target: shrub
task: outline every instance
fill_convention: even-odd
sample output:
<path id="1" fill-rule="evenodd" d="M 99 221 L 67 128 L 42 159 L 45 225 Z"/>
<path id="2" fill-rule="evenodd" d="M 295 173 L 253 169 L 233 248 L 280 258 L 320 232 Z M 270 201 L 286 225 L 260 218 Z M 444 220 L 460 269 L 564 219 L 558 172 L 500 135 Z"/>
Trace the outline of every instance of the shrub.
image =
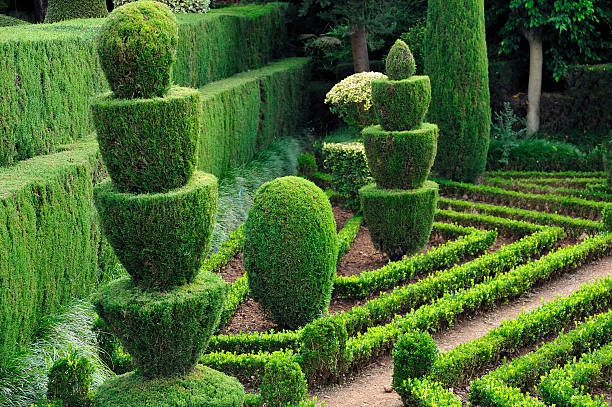
<path id="1" fill-rule="evenodd" d="M 122 374 L 134 370 L 133 361 L 132 357 L 125 350 L 111 330 L 101 317 L 97 317 L 93 325 L 93 330 L 96 335 L 97 344 L 100 350 L 100 357 L 105 364 L 116 374 Z"/>
<path id="2" fill-rule="evenodd" d="M 612 204 L 608 204 L 603 208 L 602 218 L 601 222 L 602 230 L 612 232 Z"/>
<path id="3" fill-rule="evenodd" d="M 108 13 L 105 0 L 81 0 L 77 1 L 71 0 L 49 0 L 45 19 L 45 23 L 52 23 L 64 20 L 83 18 L 97 18 L 106 17 Z"/>
<path id="4" fill-rule="evenodd" d="M 102 68 L 112 90 L 118 98 L 124 98 L 164 96 L 170 84 L 171 67 L 176 58 L 176 52 L 178 44 L 178 35 L 177 20 L 168 7 L 158 2 L 142 0 L 119 7 L 113 10 L 98 32 L 97 48 Z"/>
<path id="5" fill-rule="evenodd" d="M 112 329 L 122 342 L 133 359 L 139 373 L 146 377 L 170 376 L 187 373 L 193 368 L 217 326 L 223 306 L 226 289 L 226 285 L 219 276 L 209 272 L 201 272 L 192 283 L 180 286 L 166 292 L 146 291 L 134 284 L 133 280 L 126 278 L 119 279 L 104 287 L 94 300 L 97 312 Z"/>
<path id="6" fill-rule="evenodd" d="M 105 234 L 122 264 L 137 283 L 145 287 L 164 289 L 190 282 L 198 272 L 207 252 L 217 210 L 217 180 L 213 175 L 197 172 L 185 187 L 167 193 L 149 194 L 134 194 L 118 192 L 110 181 L 106 181 L 95 188 L 94 197 Z"/>
<path id="7" fill-rule="evenodd" d="M 419 378 L 426 375 L 430 372 L 438 354 L 437 346 L 435 341 L 428 332 L 410 331 L 400 337 L 393 350 L 393 387 L 397 392 L 401 387 L 403 381 L 410 378 Z"/>
<path id="8" fill-rule="evenodd" d="M 610 140 L 604 143 L 604 147 L 603 151 L 604 167 L 607 173 L 607 177 L 606 184 L 609 188 L 612 188 L 612 131 L 610 134 Z"/>
<path id="9" fill-rule="evenodd" d="M 360 210 L 360 203 L 358 193 L 359 189 L 369 183 L 372 179 L 365 152 L 364 145 L 359 142 L 348 142 L 346 143 L 325 143 L 323 146 L 323 154 L 325 158 L 325 166 L 331 173 L 333 177 L 332 181 L 332 185 L 336 191 L 340 194 L 346 206 L 355 211 Z"/>
<path id="10" fill-rule="evenodd" d="M 318 383 L 324 383 L 334 379 L 337 380 L 345 373 L 346 365 L 346 343 L 348 336 L 346 324 L 343 320 L 337 319 L 323 318 L 306 325 L 302 331 L 300 341 L 301 345 L 300 354 L 302 358 L 301 365 L 310 381 Z"/>
<path id="11" fill-rule="evenodd" d="M 374 109 L 378 123 L 386 130 L 393 131 L 411 130 L 419 126 L 423 121 L 430 105 L 431 97 L 431 87 L 429 77 L 425 76 L 415 76 L 410 78 L 398 81 L 387 80 L 381 79 L 372 81 L 372 98 Z"/>
<path id="12" fill-rule="evenodd" d="M 387 57 L 385 66 L 388 79 L 394 81 L 399 81 L 410 78 L 416 72 L 416 67 L 414 58 L 407 44 L 399 38 L 391 48 Z"/>
<path id="13" fill-rule="evenodd" d="M 424 61 L 425 55 L 424 51 L 425 45 L 424 41 L 425 35 L 426 23 L 426 19 L 419 19 L 413 26 L 409 28 L 407 32 L 403 33 L 400 38 L 402 40 L 408 45 L 414 57 L 416 68 L 416 74 L 420 75 L 424 74 Z"/>
<path id="14" fill-rule="evenodd" d="M 375 184 L 369 184 L 359 190 L 365 222 L 368 226 L 374 247 L 384 252 L 393 260 L 398 260 L 404 255 L 410 255 L 414 254 L 426 246 L 431 232 L 438 194 L 438 185 L 428 180 L 422 188 L 409 190 L 393 190 L 381 189 Z"/>
<path id="15" fill-rule="evenodd" d="M 364 143 L 371 172 L 380 188 L 393 189 L 409 189 L 422 187 L 428 176 L 436 155 L 438 133 L 438 129 L 436 125 L 425 123 L 415 130 L 405 131 L 385 131 L 379 126 L 369 127 L 363 130 Z"/>
<path id="16" fill-rule="evenodd" d="M 375 124 L 375 115 L 372 109 L 371 86 L 371 82 L 376 79 L 386 78 L 386 75 L 376 72 L 365 72 L 352 75 L 344 79 L 338 83 L 327 93 L 325 102 L 331 105 L 330 110 L 336 114 L 354 130 L 359 131 L 366 126 Z"/>
<path id="17" fill-rule="evenodd" d="M 313 155 L 308 153 L 302 153 L 298 158 L 298 174 L 307 178 L 310 179 L 314 173 L 318 171 L 317 165 L 315 159 Z"/>
<path id="18" fill-rule="evenodd" d="M 29 24 L 28 22 L 17 18 L 2 14 L 0 14 L 0 27 L 14 26 L 19 25 L 24 25 Z"/>
<path id="19" fill-rule="evenodd" d="M 330 203 L 323 191 L 310 181 L 297 177 L 283 177 L 264 184 L 257 192 L 245 225 L 244 266 L 248 277 L 249 287 L 252 295 L 280 326 L 291 328 L 300 327 L 320 316 L 327 308 L 331 299 L 333 282 L 336 275 L 337 245 L 336 227 Z"/>
<path id="20" fill-rule="evenodd" d="M 163 4 L 167 5 L 173 12 L 178 13 L 205 13 L 209 11 L 211 0 L 156 0 Z M 131 2 L 136 0 L 113 0 L 115 8 Z"/>
<path id="21" fill-rule="evenodd" d="M 73 351 L 71 354 L 54 362 L 48 374 L 49 381 L 48 386 L 47 396 L 50 400 L 57 399 L 61 400 L 64 407 L 84 407 L 89 405 L 91 400 L 90 395 L 90 389 L 93 377 L 94 367 L 86 357 L 80 356 L 77 351 Z"/>
<path id="22" fill-rule="evenodd" d="M 484 172 L 489 142 L 490 122 L 491 117 L 484 17 L 484 5 L 482 0 L 433 0 L 429 2 L 426 36 L 426 50 L 425 71 L 430 75 L 432 86 L 432 101 L 428 117 L 431 122 L 438 124 L 440 131 L 439 148 L 434 168 L 442 177 L 467 182 L 474 182 Z"/>
<path id="23" fill-rule="evenodd" d="M 286 407 L 300 404 L 305 399 L 307 388 L 307 383 L 304 375 L 298 363 L 283 357 L 274 357 L 265 364 L 265 372 L 260 389 L 261 393 L 261 401 L 264 406 L 275 407 Z"/>

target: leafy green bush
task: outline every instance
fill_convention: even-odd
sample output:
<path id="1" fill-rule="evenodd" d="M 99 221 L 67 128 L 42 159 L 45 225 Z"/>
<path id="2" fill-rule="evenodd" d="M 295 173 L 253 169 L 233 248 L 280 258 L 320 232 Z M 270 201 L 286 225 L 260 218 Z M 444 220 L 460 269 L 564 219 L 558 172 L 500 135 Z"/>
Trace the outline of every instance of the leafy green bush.
<path id="1" fill-rule="evenodd" d="M 336 226 L 330 203 L 323 191 L 311 182 L 300 177 L 283 177 L 264 184 L 258 191 L 245 225 L 244 265 L 248 278 L 251 294 L 274 319 L 281 326 L 295 328 L 302 326 L 319 316 L 326 310 L 330 302 L 333 283 L 336 274 L 337 248 Z"/>
<path id="2" fill-rule="evenodd" d="M 91 399 L 90 392 L 90 388 L 92 384 L 92 376 L 94 372 L 94 367 L 86 357 L 80 356 L 77 350 L 65 357 L 55 361 L 48 374 L 49 379 L 47 396 L 50 400 L 57 399 L 61 400 L 64 407 L 84 407 L 90 405 Z"/>
<path id="3" fill-rule="evenodd" d="M 603 210 L 601 224 L 602 230 L 612 232 L 612 204 L 609 204 L 605 206 Z"/>
<path id="4" fill-rule="evenodd" d="M 106 17 L 108 13 L 105 0 L 81 0 L 77 1 L 71 0 L 49 0 L 45 18 L 45 23 L 52 23 L 60 21 L 81 18 L 99 18 Z"/>
<path id="5" fill-rule="evenodd" d="M 409 47 L 413 55 L 415 62 L 417 75 L 424 75 L 425 55 L 425 45 L 424 41 L 425 37 L 426 23 L 426 19 L 420 19 L 404 33 L 400 37 Z"/>
<path id="6" fill-rule="evenodd" d="M 109 180 L 95 187 L 94 196 L 105 235 L 113 247 L 118 258 L 137 284 L 150 288 L 159 288 L 164 289 L 190 282 L 198 272 L 207 252 L 217 208 L 217 178 L 210 174 L 196 172 L 194 177 L 182 188 L 165 193 L 151 194 L 134 194 L 118 192 Z"/>
<path id="7" fill-rule="evenodd" d="M 122 374 L 134 370 L 133 361 L 132 357 L 127 353 L 110 328 L 101 317 L 97 317 L 93 325 L 93 331 L 95 331 L 97 343 L 100 349 L 100 357 L 112 371 L 114 374 Z"/>
<path id="8" fill-rule="evenodd" d="M 483 0 L 433 0 L 428 2 L 428 13 L 426 35 L 425 70 L 430 77 L 432 86 L 432 99 L 428 119 L 440 127 L 440 136 L 434 169 L 441 177 L 466 182 L 474 182 L 485 171 L 490 131 L 490 102 L 487 53 L 484 18 Z"/>
<path id="9" fill-rule="evenodd" d="M 92 106 L 92 113 L 97 132 L 97 137 L 104 162 L 115 187 L 122 192 L 163 192 L 184 186 L 195 170 L 200 132 L 200 93 L 195 89 L 173 87 L 164 98 L 142 99 L 121 99 L 109 94 L 94 99 Z"/>
<path id="10" fill-rule="evenodd" d="M 261 400 L 263 405 L 271 407 L 288 407 L 300 404 L 306 396 L 307 384 L 305 376 L 297 362 L 281 357 L 273 357 L 265 364 L 265 372 L 260 389 L 261 395 Z"/>
<path id="11" fill-rule="evenodd" d="M 337 319 L 322 318 L 314 321 L 306 325 L 302 331 L 300 339 L 301 345 L 300 353 L 301 359 L 301 365 L 309 381 L 320 383 L 325 383 L 331 380 L 339 380 L 345 372 L 346 368 L 346 343 L 348 335 L 346 325 L 343 320 Z"/>
<path id="12" fill-rule="evenodd" d="M 399 338 L 393 349 L 393 388 L 398 392 L 401 390 L 403 381 L 410 378 L 419 378 L 429 373 L 438 355 L 438 350 L 435 341 L 428 332 L 410 331 Z"/>
<path id="13" fill-rule="evenodd" d="M 14 26 L 19 25 L 24 25 L 29 24 L 28 22 L 17 18 L 2 14 L 0 14 L 0 27 Z"/>
<path id="14" fill-rule="evenodd" d="M 606 183 L 609 188 L 612 188 L 612 131 L 610 134 L 610 140 L 604 143 L 603 155 L 604 159 L 604 167 L 607 172 L 607 179 Z"/>
<path id="15" fill-rule="evenodd" d="M 211 0 L 156 0 L 168 6 L 173 12 L 178 13 L 205 13 L 209 11 Z M 136 0 L 113 0 L 114 6 L 118 7 Z"/>
<path id="16" fill-rule="evenodd" d="M 379 188 L 392 189 L 410 189 L 422 187 L 428 177 L 436 155 L 438 134 L 438 126 L 424 122 L 418 128 L 407 131 L 385 131 L 379 126 L 372 126 L 363 130 L 364 144 L 370 170 Z"/>
<path id="17" fill-rule="evenodd" d="M 386 74 L 391 81 L 400 81 L 412 77 L 416 71 L 415 60 L 407 44 L 399 38 L 391 48 L 387 56 L 385 64 Z"/>
<path id="18" fill-rule="evenodd" d="M 317 165 L 315 159 L 313 155 L 308 153 L 302 153 L 298 158 L 298 174 L 307 178 L 310 179 L 314 173 L 318 171 Z"/>
<path id="19" fill-rule="evenodd" d="M 147 98 L 164 96 L 170 85 L 171 66 L 175 62 L 178 43 L 178 31 L 176 18 L 167 6 L 155 1 L 141 0 L 114 9 L 101 27 L 98 34 L 97 47 L 101 65 L 111 89 L 118 98 Z"/>
<path id="20" fill-rule="evenodd" d="M 368 226 L 374 247 L 384 252 L 393 260 L 398 260 L 404 255 L 410 255 L 414 254 L 426 246 L 432 229 L 438 191 L 438 185 L 428 180 L 420 189 L 404 190 L 389 190 L 380 188 L 375 184 L 370 184 L 360 189 L 359 192 L 365 221 Z"/>
<path id="21" fill-rule="evenodd" d="M 323 154 L 325 158 L 325 166 L 331 173 L 333 177 L 332 184 L 334 188 L 341 196 L 346 206 L 355 211 L 360 210 L 360 203 L 358 193 L 359 189 L 372 181 L 363 143 L 357 142 L 348 142 L 346 143 L 325 143 L 323 146 Z"/>
<path id="22" fill-rule="evenodd" d="M 391 131 L 396 131 L 411 130 L 416 128 L 421 125 L 428 110 L 431 99 L 431 87 L 429 77 L 425 76 L 414 76 L 409 78 L 397 81 L 380 79 L 372 81 L 372 102 L 378 123 L 386 130 Z"/>

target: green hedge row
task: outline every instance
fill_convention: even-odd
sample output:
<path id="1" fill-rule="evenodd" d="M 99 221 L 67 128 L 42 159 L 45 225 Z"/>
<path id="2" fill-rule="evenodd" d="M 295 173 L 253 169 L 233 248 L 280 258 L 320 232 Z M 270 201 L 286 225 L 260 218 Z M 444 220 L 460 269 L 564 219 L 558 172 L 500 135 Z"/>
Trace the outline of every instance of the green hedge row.
<path id="1" fill-rule="evenodd" d="M 349 250 L 358 233 L 363 222 L 363 216 L 356 215 L 349 219 L 346 223 L 342 229 L 338 234 L 338 264 L 344 256 Z"/>
<path id="2" fill-rule="evenodd" d="M 0 28 L 0 116 L 11 118 L 0 122 L 0 166 L 5 166 L 27 158 L 56 151 L 61 144 L 69 143 L 86 136 L 93 130 L 89 110 L 89 101 L 92 96 L 108 88 L 100 68 L 94 40 L 103 19 L 69 20 L 54 24 L 39 24 Z M 286 31 L 283 17 L 286 6 L 278 3 L 251 5 L 212 11 L 206 14 L 191 14 L 179 15 L 179 44 L 173 76 L 175 82 L 182 86 L 200 87 L 210 82 L 231 76 L 239 72 L 261 67 L 277 56 L 286 41 Z"/>
<path id="3" fill-rule="evenodd" d="M 485 178 L 485 184 L 510 190 L 529 193 L 540 194 L 550 194 L 562 196 L 572 196 L 584 199 L 599 201 L 612 201 L 612 195 L 603 191 L 591 190 L 584 187 L 580 189 L 560 186 L 556 186 L 540 185 L 534 181 L 530 180 L 515 180 L 499 178 Z"/>
<path id="4" fill-rule="evenodd" d="M 567 179 L 598 178 L 604 178 L 608 175 L 603 171 L 588 172 L 574 171 L 550 172 L 540 171 L 489 171 L 484 175 L 487 177 L 497 177 L 509 179 L 526 178 L 558 179 L 563 178 Z"/>
<path id="5" fill-rule="evenodd" d="M 612 338 L 612 311 L 593 317 L 569 332 L 560 334 L 556 339 L 542 346 L 535 351 L 504 365 L 490 373 L 471 382 L 470 400 L 484 407 L 509 407 L 517 405 L 542 407 L 546 405 L 535 398 L 523 393 L 537 384 L 542 375 L 559 365 L 565 363 L 574 356 L 578 356 L 590 349 L 596 349 L 609 342 Z M 609 293 L 611 289 L 611 279 L 606 279 L 580 291 L 603 291 Z"/>

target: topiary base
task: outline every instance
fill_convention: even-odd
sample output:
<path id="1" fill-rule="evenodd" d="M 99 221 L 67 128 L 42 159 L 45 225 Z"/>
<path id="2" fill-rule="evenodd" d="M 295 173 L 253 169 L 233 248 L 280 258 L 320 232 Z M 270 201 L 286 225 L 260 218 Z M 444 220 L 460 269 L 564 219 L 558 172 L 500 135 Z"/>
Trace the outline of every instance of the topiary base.
<path id="1" fill-rule="evenodd" d="M 94 198 L 105 234 L 119 259 L 127 271 L 138 284 L 148 288 L 165 289 L 190 282 L 198 272 L 208 249 L 217 209 L 217 179 L 213 175 L 197 172 L 185 187 L 165 193 L 151 194 L 135 194 L 119 192 L 109 180 L 95 187 Z"/>
<path id="2" fill-rule="evenodd" d="M 359 190 L 364 218 L 368 227 L 374 247 L 384 252 L 393 260 L 398 260 L 404 255 L 413 255 L 426 246 L 431 233 L 438 195 L 438 185 L 428 180 L 422 188 L 410 190 L 390 190 L 378 188 L 375 182 L 364 187 Z"/>
<path id="3" fill-rule="evenodd" d="M 97 389 L 93 405 L 97 407 L 180 407 L 239 407 L 243 405 L 245 395 L 244 388 L 237 379 L 198 364 L 192 372 L 184 376 L 172 378 L 161 378 L 148 380 L 134 372 L 115 377 L 109 380 Z"/>
<path id="4" fill-rule="evenodd" d="M 217 275 L 210 272 L 201 272 L 191 284 L 187 284 L 166 292 L 147 291 L 135 285 L 129 277 L 118 279 L 103 287 L 93 302 L 99 315 L 119 338 L 133 359 L 138 371 L 146 377 L 165 377 L 184 374 L 193 368 L 218 324 L 223 306 L 226 289 L 226 283 Z"/>

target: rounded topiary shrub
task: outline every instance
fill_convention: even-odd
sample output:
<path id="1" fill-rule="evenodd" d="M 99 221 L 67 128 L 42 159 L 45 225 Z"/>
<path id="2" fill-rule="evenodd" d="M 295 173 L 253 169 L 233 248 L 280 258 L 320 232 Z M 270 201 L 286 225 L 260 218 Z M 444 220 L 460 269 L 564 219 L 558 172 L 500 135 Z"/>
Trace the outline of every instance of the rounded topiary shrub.
<path id="1" fill-rule="evenodd" d="M 410 189 L 422 187 L 428 176 L 436 155 L 437 148 L 438 128 L 435 124 L 424 123 L 418 129 L 407 131 L 385 131 L 379 126 L 374 126 L 364 129 L 362 134 L 369 167 L 379 187 L 389 189 Z"/>
<path id="2" fill-rule="evenodd" d="M 73 351 L 68 355 L 55 361 L 52 366 L 48 374 L 48 383 L 47 396 L 49 400 L 59 399 L 64 407 L 80 407 L 88 405 L 90 401 L 90 388 L 92 384 L 95 368 L 87 358 L 78 354 L 78 351 Z"/>
<path id="3" fill-rule="evenodd" d="M 148 288 L 165 289 L 190 282 L 199 271 L 208 249 L 217 209 L 217 179 L 213 175 L 197 172 L 186 186 L 166 193 L 150 194 L 135 194 L 119 192 L 109 180 L 95 186 L 94 197 L 104 232 L 120 261 L 136 283 Z"/>
<path id="4" fill-rule="evenodd" d="M 329 306 L 334 279 L 336 275 L 337 245 L 336 226 L 330 202 L 323 191 L 310 181 L 297 177 L 283 177 L 264 184 L 257 192 L 245 226 L 244 265 L 247 275 L 251 294 L 280 326 L 293 329 L 304 325 L 322 314 Z"/>
<path id="5" fill-rule="evenodd" d="M 386 74 L 390 80 L 398 81 L 410 78 L 416 72 L 416 67 L 415 60 L 407 44 L 399 38 L 390 50 L 386 60 Z"/>
<path id="6" fill-rule="evenodd" d="M 409 331 L 400 337 L 393 350 L 393 388 L 397 390 L 401 388 L 403 381 L 410 378 L 419 378 L 429 374 L 438 354 L 438 351 L 436 343 L 429 333 L 418 331 Z"/>
<path id="7" fill-rule="evenodd" d="M 111 89 L 118 98 L 147 98 L 164 95 L 170 86 L 171 67 L 176 58 L 176 51 L 178 44 L 178 31 L 176 18 L 166 5 L 153 1 L 137 1 L 114 9 L 102 26 L 98 34 L 97 47 L 102 67 Z"/>
<path id="8" fill-rule="evenodd" d="M 438 184 L 428 181 L 419 189 L 402 190 L 398 189 L 383 189 L 374 184 L 369 184 L 359 190 L 365 222 L 368 226 L 372 242 L 375 248 L 385 253 L 393 260 L 399 260 L 402 256 L 415 254 L 426 246 L 433 226 L 433 221 L 438 195 Z"/>
<path id="9" fill-rule="evenodd" d="M 132 357 L 139 373 L 146 377 L 165 377 L 184 374 L 190 371 L 195 365 L 218 324 L 222 310 L 226 291 L 226 284 L 218 275 L 208 272 L 201 272 L 193 282 L 164 292 L 147 290 L 140 287 L 130 278 L 121 278 L 103 287 L 94 300 L 96 310 L 100 316 L 112 329 Z"/>
<path id="10" fill-rule="evenodd" d="M 297 362 L 286 357 L 278 356 L 268 361 L 265 366 L 265 371 L 260 388 L 262 405 L 270 407 L 282 407 L 298 405 L 305 398 L 307 390 L 307 384 L 305 376 Z"/>
<path id="11" fill-rule="evenodd" d="M 105 0 L 49 0 L 45 18 L 45 23 L 52 23 L 65 20 L 81 18 L 99 18 L 106 17 L 108 13 Z"/>
<path id="12" fill-rule="evenodd" d="M 386 80 L 378 80 L 372 81 L 372 101 L 374 110 L 379 124 L 386 130 L 392 131 L 403 130 L 410 130 L 417 127 L 422 123 L 429 108 L 431 99 L 431 90 L 430 81 L 428 76 L 414 76 L 410 78 L 398 81 Z"/>
<path id="13" fill-rule="evenodd" d="M 94 407 L 115 407 L 120 406 L 143 407 L 174 407 L 178 406 L 201 407 L 241 407 L 245 397 L 243 385 L 236 379 L 202 365 L 197 365 L 188 375 L 170 378 L 159 378 L 148 380 L 142 377 L 136 371 L 109 379 L 97 389 L 94 401 Z"/>
<path id="14" fill-rule="evenodd" d="M 200 124 L 200 93 L 195 89 L 172 87 L 164 98 L 134 99 L 123 99 L 107 94 L 92 101 L 92 114 L 103 159 L 110 176 L 117 189 L 127 192 L 162 192 L 181 187 L 190 179 L 196 167 Z"/>

